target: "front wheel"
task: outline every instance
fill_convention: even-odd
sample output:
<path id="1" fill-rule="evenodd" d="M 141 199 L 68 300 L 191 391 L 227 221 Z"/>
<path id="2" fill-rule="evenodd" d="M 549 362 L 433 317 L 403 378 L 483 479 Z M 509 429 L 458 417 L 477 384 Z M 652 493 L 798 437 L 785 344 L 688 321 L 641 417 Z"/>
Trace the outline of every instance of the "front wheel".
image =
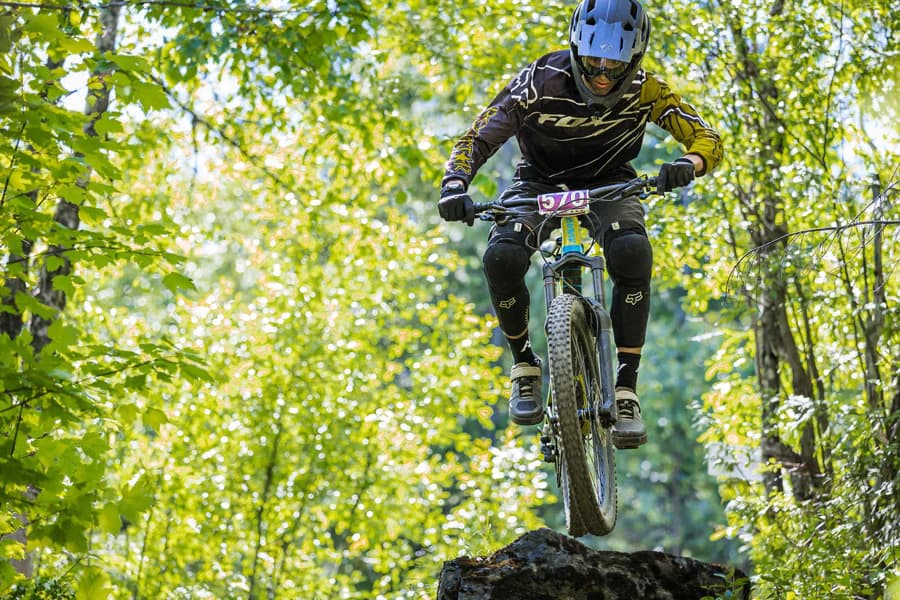
<path id="1" fill-rule="evenodd" d="M 617 512 L 615 460 L 611 431 L 600 423 L 598 411 L 601 401 L 601 381 L 595 341 L 584 302 L 578 296 L 563 294 L 553 299 L 548 314 L 547 325 L 551 396 L 554 403 L 564 468 L 560 469 L 567 514 L 577 514 L 588 532 L 597 535 L 606 535 L 614 528 Z"/>

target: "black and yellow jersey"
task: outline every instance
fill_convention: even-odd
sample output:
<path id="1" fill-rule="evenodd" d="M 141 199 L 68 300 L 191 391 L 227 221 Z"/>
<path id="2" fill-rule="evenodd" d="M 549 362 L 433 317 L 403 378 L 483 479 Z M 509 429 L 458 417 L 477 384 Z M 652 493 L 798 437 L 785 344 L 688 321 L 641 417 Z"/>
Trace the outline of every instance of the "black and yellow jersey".
<path id="1" fill-rule="evenodd" d="M 674 93 L 664 81 L 642 69 L 637 72 L 629 89 L 615 106 L 608 110 L 589 107 L 582 99 L 573 80 L 569 50 L 547 54 L 524 69 L 504 88 L 454 145 L 443 179 L 459 178 L 469 184 L 479 169 L 496 150 L 515 135 L 523 157 L 517 168 L 517 176 L 522 179 L 564 184 L 571 188 L 627 180 L 636 175 L 630 161 L 639 155 L 647 122 L 653 122 L 672 134 L 691 153 L 699 155 L 704 161 L 704 173 L 715 167 L 722 159 L 723 149 L 719 134 L 703 121 L 695 109 Z"/>

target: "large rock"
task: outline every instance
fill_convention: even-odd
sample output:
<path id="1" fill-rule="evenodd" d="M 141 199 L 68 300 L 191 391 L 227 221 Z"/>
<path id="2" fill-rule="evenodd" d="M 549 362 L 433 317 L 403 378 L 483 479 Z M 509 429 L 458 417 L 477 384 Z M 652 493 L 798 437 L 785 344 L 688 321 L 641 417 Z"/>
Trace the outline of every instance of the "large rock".
<path id="1" fill-rule="evenodd" d="M 548 529 L 541 529 L 526 534 L 511 544 L 486 558 L 461 557 L 445 563 L 441 572 L 437 600 L 698 600 L 705 597 L 716 598 L 750 599 L 750 587 L 745 574 L 723 566 L 653 551 L 626 553 L 593 550 L 574 539 Z"/>

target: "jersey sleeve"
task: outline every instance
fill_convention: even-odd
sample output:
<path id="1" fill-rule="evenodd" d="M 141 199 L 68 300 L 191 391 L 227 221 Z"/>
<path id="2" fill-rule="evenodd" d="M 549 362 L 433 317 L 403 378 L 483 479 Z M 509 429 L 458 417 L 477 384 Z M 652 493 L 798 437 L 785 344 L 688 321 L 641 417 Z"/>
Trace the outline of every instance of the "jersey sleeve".
<path id="1" fill-rule="evenodd" d="M 467 187 L 483 165 L 510 137 L 514 136 L 521 126 L 526 111 L 533 98 L 533 81 L 534 65 L 530 65 L 518 74 L 494 99 L 479 115 L 474 122 L 453 146 L 441 185 L 450 179 L 462 179 Z"/>
<path id="2" fill-rule="evenodd" d="M 705 174 L 715 168 L 723 159 L 723 146 L 720 135 L 702 119 L 693 106 L 683 100 L 663 81 L 648 73 L 646 82 L 642 90 L 642 103 L 646 102 L 651 104 L 650 120 L 667 131 L 686 148 L 686 153 L 699 155 L 703 160 L 704 168 L 700 175 Z"/>

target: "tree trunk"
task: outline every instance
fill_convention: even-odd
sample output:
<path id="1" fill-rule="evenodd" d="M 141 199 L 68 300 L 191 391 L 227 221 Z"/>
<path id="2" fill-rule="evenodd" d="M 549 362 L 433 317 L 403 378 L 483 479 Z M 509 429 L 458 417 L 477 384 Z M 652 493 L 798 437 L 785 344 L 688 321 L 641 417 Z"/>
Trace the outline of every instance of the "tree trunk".
<path id="1" fill-rule="evenodd" d="M 40 270 L 36 293 L 38 301 L 60 313 L 65 309 L 66 299 L 64 292 L 53 287 L 53 277 L 71 274 L 71 263 L 64 253 L 67 248 L 55 244 L 48 251 Z M 115 50 L 119 16 L 122 5 L 118 3 L 104 5 L 100 15 L 101 29 L 95 44 L 99 55 Z M 103 82 L 105 71 L 95 71 L 93 75 L 101 82 L 100 86 L 90 87 L 86 102 L 85 114 L 94 116 L 85 127 L 85 133 L 90 136 L 97 136 L 94 126 L 95 121 L 107 111 L 109 104 L 110 90 Z M 80 225 L 78 206 L 62 198 L 58 203 L 53 219 L 57 224 L 74 232 Z M 33 337 L 32 344 L 36 356 L 50 342 L 48 331 L 53 320 L 33 314 L 29 327 Z M 13 565 L 19 573 L 31 578 L 33 557 L 30 553 L 21 561 L 14 561 Z M 27 514 L 16 515 L 23 524 L 22 528 L 11 535 L 23 544 L 27 544 L 27 526 L 29 522 Z M 3 326 L 16 333 L 10 337 L 15 337 L 23 325 L 21 315 L 16 319 L 17 312 L 4 322 Z M 47 267 L 47 260 L 52 256 L 63 260 L 61 267 L 51 270 Z M 25 293 L 24 282 L 13 280 L 6 280 L 7 289 L 20 285 L 16 290 Z M 87 186 L 91 172 L 89 167 L 77 183 L 82 189 Z M 26 495 L 30 501 L 35 501 L 40 490 L 30 486 Z M 28 259 L 23 243 L 24 262 Z M 26 245 L 30 252 L 31 242 Z"/>
<path id="2" fill-rule="evenodd" d="M 37 293 L 37 300 L 61 313 L 64 309 L 66 302 L 65 292 L 54 288 L 53 281 L 54 277 L 69 275 L 73 267 L 65 252 L 68 248 L 55 244 L 49 250 L 40 271 Z M 86 134 L 93 137 L 97 135 L 94 124 L 109 108 L 110 90 L 105 81 L 105 76 L 109 74 L 107 70 L 97 70 L 92 75 L 100 84 L 96 86 L 90 86 L 86 102 L 85 114 L 92 117 L 84 129 Z M 95 44 L 99 54 L 115 51 L 121 3 L 104 4 L 100 17 L 101 21 L 101 29 Z M 62 198 L 58 203 L 54 216 L 54 221 L 68 230 L 75 231 L 80 227 L 79 209 L 77 205 Z M 47 331 L 54 320 L 35 315 L 31 319 L 30 328 L 33 338 L 33 345 L 36 354 L 50 342 Z M 92 171 L 88 166 L 77 183 L 80 188 L 86 188 Z M 51 270 L 47 268 L 47 260 L 51 257 L 58 258 L 63 262 L 58 268 Z"/>
<path id="3" fill-rule="evenodd" d="M 750 238 L 758 252 L 756 279 L 745 287 L 748 300 L 755 309 L 752 327 L 756 344 L 756 368 L 762 411 L 762 454 L 764 462 L 772 460 L 783 466 L 790 478 L 793 493 L 800 499 L 811 499 L 822 480 L 815 426 L 825 428 L 827 416 L 818 413 L 803 425 L 799 453 L 785 444 L 779 435 L 777 415 L 784 397 L 795 395 L 815 400 L 814 387 L 791 327 L 787 310 L 789 278 L 784 271 L 783 262 L 785 247 L 783 240 L 788 231 L 784 221 L 784 204 L 778 188 L 779 179 L 762 161 L 757 167 L 759 177 L 738 195 L 742 216 L 750 225 Z M 759 108 L 755 111 L 748 111 L 746 127 L 759 141 L 765 157 L 782 155 L 787 145 L 787 128 L 775 111 L 780 93 L 775 80 L 765 75 L 766 66 L 757 64 L 766 57 L 754 47 L 755 41 L 744 35 L 739 15 L 733 15 L 731 29 L 739 59 L 735 81 L 748 104 Z M 782 473 L 769 471 L 764 477 L 768 492 L 783 491 Z M 773 17 L 783 11 L 783 4 L 777 1 L 770 10 Z M 767 182 L 773 185 L 764 186 L 758 182 Z"/>

